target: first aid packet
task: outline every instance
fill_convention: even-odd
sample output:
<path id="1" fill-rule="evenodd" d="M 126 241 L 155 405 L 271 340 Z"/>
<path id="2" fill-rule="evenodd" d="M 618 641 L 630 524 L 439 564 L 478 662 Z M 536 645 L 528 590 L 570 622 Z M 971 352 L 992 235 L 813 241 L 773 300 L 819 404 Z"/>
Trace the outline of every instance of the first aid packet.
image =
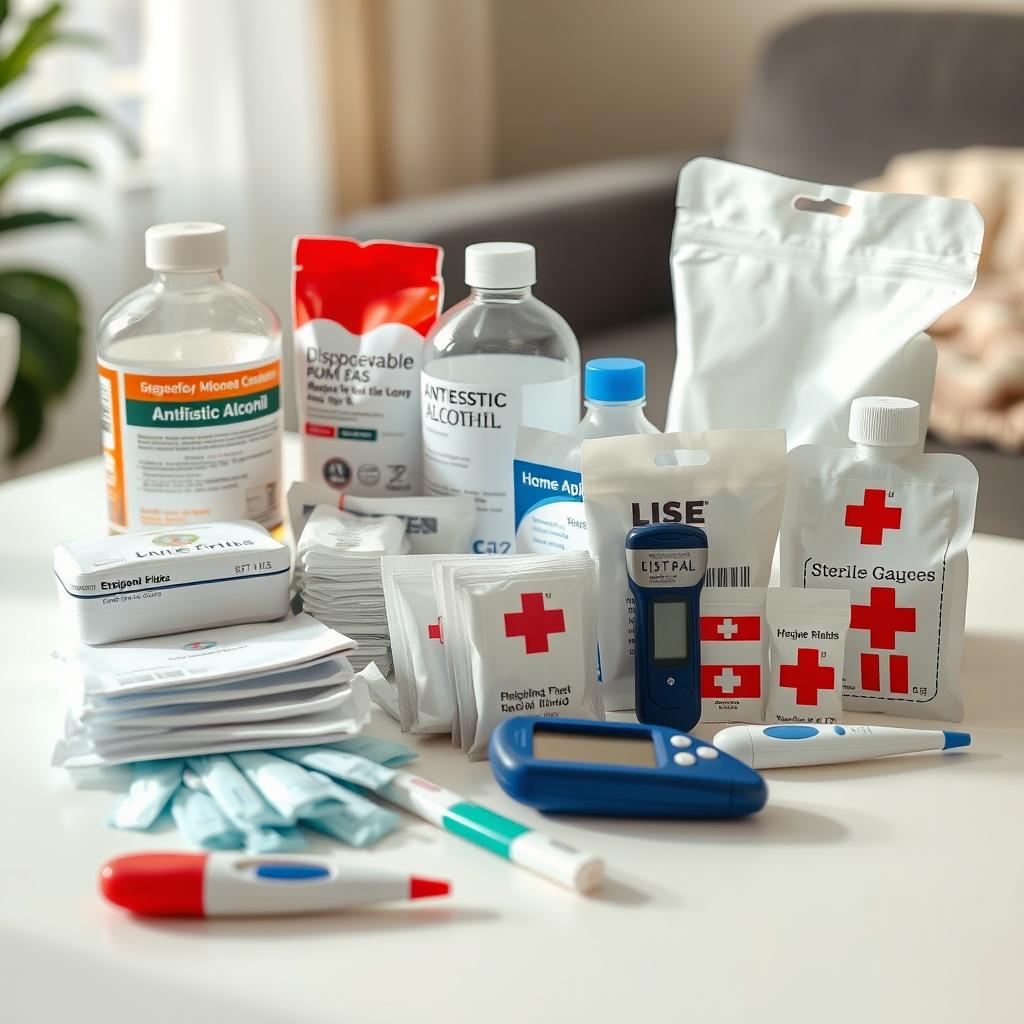
<path id="1" fill-rule="evenodd" d="M 293 538 L 296 544 L 309 517 L 317 505 L 327 505 L 353 514 L 371 517 L 392 516 L 404 521 L 410 553 L 415 554 L 462 552 L 468 551 L 475 522 L 476 506 L 474 498 L 467 495 L 368 497 L 339 493 L 325 484 L 297 482 L 289 487 L 287 498 L 289 521 Z"/>
<path id="2" fill-rule="evenodd" d="M 381 561 L 381 572 L 392 652 L 401 731 L 417 734 L 451 733 L 455 704 L 443 643 L 440 610 L 434 587 L 434 566 L 440 564 L 478 563 L 482 559 L 504 556 L 456 555 L 385 556 Z"/>
<path id="3" fill-rule="evenodd" d="M 766 587 L 708 587 L 703 590 L 700 598 L 701 704 L 701 721 L 708 723 L 736 722 L 757 724 L 763 722 L 768 678 L 768 639 L 765 618 Z"/>
<path id="4" fill-rule="evenodd" d="M 294 249 L 293 304 L 297 404 L 302 453 L 302 478 L 348 493 L 375 496 L 414 495 L 421 493 L 420 376 L 427 334 L 441 311 L 443 286 L 440 274 L 442 251 L 437 246 L 380 241 L 361 243 L 349 238 L 298 237 Z"/>
<path id="5" fill-rule="evenodd" d="M 355 676 L 344 654 L 353 648 L 353 642 L 304 614 L 272 623 L 238 625 L 98 646 L 80 645 L 61 660 L 67 693 L 64 735 L 54 751 L 53 764 L 81 768 L 244 749 L 332 741 L 357 733 L 368 719 L 369 698 L 364 681 Z"/>
<path id="6" fill-rule="evenodd" d="M 666 424 L 669 431 L 735 427 L 784 427 L 790 447 L 811 443 L 843 446 L 850 401 L 856 396 L 891 393 L 915 399 L 925 411 L 918 440 L 922 442 L 933 388 L 936 352 L 923 331 L 973 289 L 983 233 L 981 213 L 966 200 L 915 195 L 881 194 L 787 178 L 720 160 L 698 157 L 680 172 L 671 256 L 678 350 Z"/>
<path id="7" fill-rule="evenodd" d="M 596 625 L 597 579 L 595 562 L 585 552 L 561 556 L 515 556 L 467 562 L 439 562 L 434 565 L 435 586 L 440 599 L 444 647 L 455 692 L 460 746 L 472 761 L 485 758 L 490 734 L 500 721 L 513 715 L 530 714 L 556 717 L 604 719 L 604 711 L 597 684 L 597 648 Z"/>
<path id="8" fill-rule="evenodd" d="M 852 593 L 850 631 L 846 646 L 843 703 L 847 709 L 958 721 L 964 716 L 960 674 L 968 579 L 967 544 L 972 534 L 978 485 L 977 469 L 964 457 L 954 454 L 919 453 L 916 443 L 921 411 L 916 402 L 894 397 L 864 397 L 852 403 L 848 434 L 856 447 L 798 446 L 789 456 L 789 484 L 781 538 L 781 578 L 784 585 L 814 589 L 841 587 Z"/>
<path id="9" fill-rule="evenodd" d="M 277 619 L 287 613 L 291 557 L 287 546 L 274 539 L 264 528 L 250 521 L 203 523 L 183 529 L 130 533 L 62 543 L 53 550 L 59 602 L 67 623 L 82 643 L 101 644 L 182 631 L 192 628 Z"/>
<path id="10" fill-rule="evenodd" d="M 395 516 L 366 517 L 327 506 L 317 506 L 306 523 L 298 542 L 294 586 L 300 596 L 303 609 L 331 627 L 341 630 L 359 644 L 350 659 L 358 670 L 373 661 L 385 676 L 391 671 L 389 638 L 381 579 L 381 557 L 387 554 L 405 553 L 408 549 L 405 521 Z"/>
<path id="11" fill-rule="evenodd" d="M 600 565 L 599 626 L 602 693 L 605 706 L 611 710 L 628 710 L 634 705 L 634 601 L 627 582 L 624 542 L 629 529 L 653 523 L 681 523 L 700 526 L 708 536 L 708 564 L 704 593 L 717 586 L 767 586 L 781 519 L 786 479 L 785 436 L 782 430 L 720 430 L 585 440 L 582 451 L 583 484 L 589 549 Z"/>
<path id="12" fill-rule="evenodd" d="M 798 588 L 772 588 L 766 594 L 766 617 L 769 635 L 771 674 L 764 720 L 774 723 L 801 723 L 834 724 L 841 720 L 842 708 L 841 692 L 844 651 L 850 615 L 850 596 L 848 591 L 832 589 L 812 591 Z"/>

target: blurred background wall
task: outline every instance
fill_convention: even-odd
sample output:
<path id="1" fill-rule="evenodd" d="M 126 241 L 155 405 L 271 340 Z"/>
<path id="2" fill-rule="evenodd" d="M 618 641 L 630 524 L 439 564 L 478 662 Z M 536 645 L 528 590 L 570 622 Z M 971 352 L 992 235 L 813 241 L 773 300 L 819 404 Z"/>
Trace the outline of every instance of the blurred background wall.
<path id="1" fill-rule="evenodd" d="M 75 58 L 54 55 L 34 69 L 24 87 L 0 100 L 5 117 L 41 101 L 83 92 L 127 123 L 139 140 L 139 152 L 126 154 L 86 133 L 71 134 L 70 143 L 101 150 L 100 174 L 84 182 L 59 174 L 35 183 L 32 197 L 84 209 L 93 223 L 88 232 L 69 227 L 34 229 L 0 241 L 0 266 L 27 261 L 66 273 L 83 298 L 86 329 L 81 364 L 71 390 L 49 410 L 42 439 L 25 457 L 0 463 L 0 479 L 94 454 L 98 449 L 92 329 L 106 305 L 145 279 L 141 236 L 146 224 L 167 219 L 213 219 L 229 224 L 233 256 L 229 277 L 272 302 L 288 328 L 290 240 L 296 233 L 330 233 L 337 218 L 369 204 L 617 156 L 678 151 L 725 137 L 761 46 L 777 27 L 809 11 L 859 6 L 845 0 L 288 0 L 68 0 L 68 20 L 110 40 L 107 49 Z M 1024 0 L 988 4 L 874 0 L 870 7 L 959 8 L 1024 11 Z M 26 0 L 12 6 L 21 17 L 46 5 Z"/>

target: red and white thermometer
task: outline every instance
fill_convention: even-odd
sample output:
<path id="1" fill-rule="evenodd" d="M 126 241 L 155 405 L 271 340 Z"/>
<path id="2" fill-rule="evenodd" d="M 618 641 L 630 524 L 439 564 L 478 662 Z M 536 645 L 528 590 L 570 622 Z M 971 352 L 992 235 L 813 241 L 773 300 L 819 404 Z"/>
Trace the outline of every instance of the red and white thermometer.
<path id="1" fill-rule="evenodd" d="M 144 853 L 121 856 L 106 863 L 100 872 L 100 889 L 108 901 L 142 916 L 208 917 L 274 915 L 326 912 L 383 902 L 447 895 L 451 889 L 448 882 L 389 872 L 353 868 L 340 861 L 326 857 L 283 855 L 247 855 L 240 853 L 218 852 L 210 853 Z"/>

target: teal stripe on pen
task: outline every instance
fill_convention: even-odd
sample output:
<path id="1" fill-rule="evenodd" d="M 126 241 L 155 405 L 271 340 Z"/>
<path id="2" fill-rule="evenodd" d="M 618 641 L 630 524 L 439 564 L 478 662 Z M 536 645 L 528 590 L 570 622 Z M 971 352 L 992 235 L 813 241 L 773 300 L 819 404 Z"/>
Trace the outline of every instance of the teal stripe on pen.
<path id="1" fill-rule="evenodd" d="M 442 818 L 443 828 L 506 859 L 510 859 L 511 846 L 514 840 L 532 830 L 524 825 L 500 815 L 472 802 L 463 801 L 449 807 Z"/>

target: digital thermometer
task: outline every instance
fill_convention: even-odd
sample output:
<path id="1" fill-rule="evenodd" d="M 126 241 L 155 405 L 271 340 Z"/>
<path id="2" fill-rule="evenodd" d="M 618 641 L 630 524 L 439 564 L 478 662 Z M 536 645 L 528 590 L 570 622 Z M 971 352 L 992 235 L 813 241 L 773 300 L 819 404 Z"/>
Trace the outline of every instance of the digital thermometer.
<path id="1" fill-rule="evenodd" d="M 820 725 L 789 724 L 785 725 L 754 726 L 740 725 L 724 728 L 713 739 L 715 746 L 754 768 L 765 769 L 849 762 L 904 753 L 959 748 L 970 744 L 970 734 L 961 732 L 860 725 Z"/>
<path id="2" fill-rule="evenodd" d="M 762 776 L 738 760 L 685 733 L 659 725 L 524 716 L 503 720 L 491 735 L 489 750 L 490 764 L 496 780 L 512 798 L 545 812 L 602 816 L 665 818 L 722 818 L 743 816 L 758 811 L 766 803 L 767 789 Z"/>
<path id="3" fill-rule="evenodd" d="M 708 563 L 708 536 L 699 527 L 670 523 L 632 528 L 626 536 L 625 553 L 629 584 L 635 603 L 634 640 L 635 680 L 635 709 L 638 720 L 686 731 L 698 723 L 701 711 L 700 676 L 699 599 Z"/>

